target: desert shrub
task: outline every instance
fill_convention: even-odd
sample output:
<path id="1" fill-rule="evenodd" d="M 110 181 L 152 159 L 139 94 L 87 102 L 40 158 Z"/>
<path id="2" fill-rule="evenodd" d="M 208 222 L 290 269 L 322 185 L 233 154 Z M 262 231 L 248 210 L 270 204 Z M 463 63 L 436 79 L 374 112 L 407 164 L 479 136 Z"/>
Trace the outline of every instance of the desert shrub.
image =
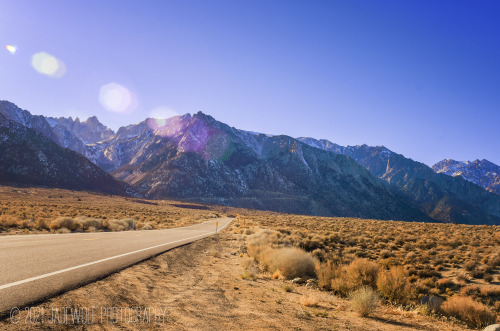
<path id="1" fill-rule="evenodd" d="M 464 263 L 463 267 L 468 271 L 472 271 L 477 266 L 477 262 L 475 261 L 469 261 L 465 263 Z"/>
<path id="2" fill-rule="evenodd" d="M 58 217 L 50 223 L 50 229 L 53 230 L 66 229 L 70 231 L 75 231 L 79 229 L 81 227 L 79 223 L 75 222 L 73 218 L 67 217 Z"/>
<path id="3" fill-rule="evenodd" d="M 47 221 L 43 219 L 38 219 L 36 222 L 38 226 L 40 229 L 49 230 L 49 225 Z"/>
<path id="4" fill-rule="evenodd" d="M 267 266 L 269 270 L 274 271 L 279 270 L 283 277 L 290 279 L 292 278 L 304 276 L 315 276 L 315 268 L 316 260 L 309 254 L 301 249 L 289 247 L 290 248 L 284 248 L 271 250 L 269 254 L 263 261 Z"/>
<path id="5" fill-rule="evenodd" d="M 343 267 L 338 277 L 332 279 L 331 285 L 331 289 L 342 296 L 346 296 L 350 293 L 363 286 L 368 286 L 372 288 L 376 288 L 376 284 L 379 268 L 377 264 L 366 259 L 355 259 L 348 265 Z"/>
<path id="6" fill-rule="evenodd" d="M 78 222 L 81 226 L 84 231 L 89 231 L 93 229 L 98 230 L 102 229 L 102 221 L 101 221 L 97 219 L 85 217 L 79 217 L 75 218 L 75 222 Z"/>
<path id="7" fill-rule="evenodd" d="M 310 253 L 321 262 L 325 261 L 326 257 L 325 251 L 322 249 L 316 249 Z"/>
<path id="8" fill-rule="evenodd" d="M 424 269 L 417 271 L 417 275 L 421 278 L 427 278 L 436 277 L 440 277 L 441 275 L 439 272 L 429 267 L 425 267 Z"/>
<path id="9" fill-rule="evenodd" d="M 439 279 L 437 282 L 437 287 L 442 290 L 444 290 L 447 288 L 452 288 L 456 285 L 455 284 L 451 279 L 447 278 L 442 278 L 444 279 Z"/>
<path id="10" fill-rule="evenodd" d="M 153 228 L 150 223 L 144 223 L 143 225 L 142 223 L 141 229 L 144 230 L 153 230 Z"/>
<path id="11" fill-rule="evenodd" d="M 132 219 L 111 219 L 104 222 L 103 223 L 103 227 L 104 227 L 111 231 L 122 231 L 130 229 L 132 226 Z"/>
<path id="12" fill-rule="evenodd" d="M 363 286 L 356 291 L 350 295 L 350 300 L 352 309 L 362 317 L 367 316 L 373 312 L 378 306 L 379 302 L 379 298 L 376 292 L 372 288 L 367 286 Z"/>
<path id="13" fill-rule="evenodd" d="M 380 256 L 381 258 L 386 259 L 395 255 L 392 252 L 392 251 L 385 249 L 386 250 L 381 250 L 380 252 Z"/>
<path id="14" fill-rule="evenodd" d="M 460 290 L 460 294 L 464 296 L 471 296 L 469 297 L 477 296 L 480 292 L 480 290 L 478 286 L 465 286 Z"/>
<path id="15" fill-rule="evenodd" d="M 472 299 L 473 298 L 462 296 L 453 296 L 442 305 L 441 310 L 446 316 L 452 316 L 465 322 L 469 326 L 475 328 L 483 328 L 491 324 L 494 324 L 496 320 L 496 315 L 483 304 Z"/>
<path id="16" fill-rule="evenodd" d="M 322 241 L 318 237 L 314 237 L 314 238 L 307 239 L 301 242 L 299 246 L 301 248 L 305 250 L 306 251 L 310 252 L 316 249 L 320 249 L 324 247 L 324 245 Z"/>
<path id="17" fill-rule="evenodd" d="M 9 215 L 0 215 L 0 226 L 7 228 L 17 227 L 19 219 L 17 217 Z"/>
<path id="18" fill-rule="evenodd" d="M 316 272 L 318 279 L 318 286 L 326 290 L 330 290 L 331 288 L 332 280 L 340 276 L 342 267 L 337 263 L 331 260 L 327 260 L 326 262 L 322 263 L 318 263 L 316 266 Z"/>
<path id="19" fill-rule="evenodd" d="M 466 273 L 462 271 L 463 272 L 459 272 L 456 277 L 457 279 L 458 280 L 462 282 L 469 282 L 469 278 Z"/>
<path id="20" fill-rule="evenodd" d="M 406 304 L 410 301 L 410 289 L 408 288 L 408 284 L 407 277 L 402 267 L 397 266 L 392 268 L 388 271 L 382 270 L 379 273 L 377 281 L 377 287 L 382 297 L 383 297 L 393 303 Z"/>
<path id="21" fill-rule="evenodd" d="M 355 287 L 368 286 L 374 288 L 376 287 L 376 283 L 379 270 L 379 266 L 374 262 L 372 262 L 366 259 L 356 259 L 349 264 L 349 265 L 345 267 L 346 275 L 353 283 L 358 285 Z"/>
<path id="22" fill-rule="evenodd" d="M 471 276 L 474 278 L 481 278 L 483 277 L 485 273 L 483 268 L 479 267 L 475 267 L 471 272 Z"/>
<path id="23" fill-rule="evenodd" d="M 487 281 L 485 282 L 491 283 L 493 280 L 493 276 L 490 274 L 485 274 L 483 278 L 483 280 Z"/>

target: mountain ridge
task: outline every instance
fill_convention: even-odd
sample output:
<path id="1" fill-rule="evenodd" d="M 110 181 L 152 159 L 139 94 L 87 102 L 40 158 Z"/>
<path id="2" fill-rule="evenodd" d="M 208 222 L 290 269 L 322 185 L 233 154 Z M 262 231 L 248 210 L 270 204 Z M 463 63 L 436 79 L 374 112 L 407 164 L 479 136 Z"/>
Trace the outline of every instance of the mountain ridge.
<path id="1" fill-rule="evenodd" d="M 455 177 L 459 176 L 467 180 L 484 188 L 488 191 L 500 195 L 500 166 L 497 165 L 485 159 L 481 160 L 477 159 L 474 161 L 457 161 L 450 159 L 445 159 L 435 164 L 432 168 L 436 173 L 440 173 Z"/>
<path id="2" fill-rule="evenodd" d="M 481 187 L 463 179 L 435 173 L 431 168 L 424 164 L 405 157 L 382 146 L 372 147 L 366 145 L 348 146 L 344 147 L 323 139 L 319 141 L 313 138 L 303 137 L 298 139 L 302 141 L 331 151 L 335 153 L 347 155 L 351 157 L 390 187 L 394 191 L 406 197 L 428 215 L 433 218 L 445 222 L 455 222 L 473 224 L 500 224 L 500 197 L 486 191 Z"/>
<path id="3" fill-rule="evenodd" d="M 41 128 L 45 136 L 59 145 L 77 152 L 117 178 L 128 183 L 148 198 L 173 198 L 285 212 L 326 216 L 348 216 L 370 218 L 452 222 L 479 224 L 500 224 L 500 201 L 473 183 L 436 173 L 426 165 L 409 159 L 382 146 L 341 146 L 324 139 L 302 137 L 296 139 L 286 135 L 272 135 L 236 129 L 201 112 L 164 119 L 149 118 L 139 123 L 120 128 L 115 132 L 106 127 L 94 116 L 82 122 L 77 118 L 49 118 L 42 124 L 43 115 L 31 123 L 25 111 L 21 110 L 18 122 Z M 8 113 L 12 115 L 14 108 L 10 107 Z"/>
<path id="4" fill-rule="evenodd" d="M 34 116 L 27 111 L 18 108 L 14 104 L 1 102 L 0 107 L 0 183 L 5 184 L 40 185 L 44 186 L 80 190 L 98 191 L 111 194 L 130 195 L 138 196 L 133 189 L 127 184 L 119 181 L 77 152 L 63 147 L 59 144 L 56 136 L 46 131 L 48 124 L 43 117 Z"/>

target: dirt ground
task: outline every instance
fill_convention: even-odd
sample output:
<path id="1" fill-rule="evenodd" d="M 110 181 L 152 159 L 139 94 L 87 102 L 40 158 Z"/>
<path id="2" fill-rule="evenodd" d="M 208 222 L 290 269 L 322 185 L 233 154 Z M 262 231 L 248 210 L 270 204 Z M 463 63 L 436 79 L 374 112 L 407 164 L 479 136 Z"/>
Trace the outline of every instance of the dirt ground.
<path id="1" fill-rule="evenodd" d="M 243 330 L 468 330 L 457 323 L 441 320 L 436 317 L 422 315 L 415 311 L 408 311 L 381 305 L 371 317 L 361 318 L 352 311 L 348 301 L 309 286 L 293 284 L 289 281 L 275 280 L 270 275 L 258 273 L 256 279 L 242 279 L 247 257 L 241 253 L 247 236 L 226 231 L 217 238 L 208 238 L 170 251 L 109 276 L 99 281 L 73 290 L 23 310 L 13 320 L 8 316 L 0 321 L 0 329 L 11 330 L 65 330 L 69 329 L 92 330 Z M 318 302 L 317 307 L 307 307 L 300 303 L 303 297 L 315 297 Z M 78 323 L 77 314 L 81 318 Z"/>

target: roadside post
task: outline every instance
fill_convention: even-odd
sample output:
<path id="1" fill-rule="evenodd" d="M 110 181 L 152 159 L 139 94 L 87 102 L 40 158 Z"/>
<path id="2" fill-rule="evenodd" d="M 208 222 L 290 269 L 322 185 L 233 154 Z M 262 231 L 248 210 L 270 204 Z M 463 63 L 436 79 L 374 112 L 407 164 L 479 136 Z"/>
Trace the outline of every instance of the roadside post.
<path id="1" fill-rule="evenodd" d="M 218 228 L 218 220 L 216 223 L 216 231 L 215 234 L 217 238 Z"/>
<path id="2" fill-rule="evenodd" d="M 135 225 L 135 218 L 131 219 L 133 220 L 132 229 L 135 230 L 136 230 Z"/>

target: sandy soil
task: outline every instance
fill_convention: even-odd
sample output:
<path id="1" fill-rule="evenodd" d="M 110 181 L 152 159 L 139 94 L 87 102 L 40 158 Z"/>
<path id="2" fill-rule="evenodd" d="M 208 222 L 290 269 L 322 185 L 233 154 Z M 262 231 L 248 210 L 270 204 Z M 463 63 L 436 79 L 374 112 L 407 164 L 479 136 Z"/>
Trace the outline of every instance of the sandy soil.
<path id="1" fill-rule="evenodd" d="M 382 305 L 370 318 L 360 318 L 350 308 L 349 302 L 315 288 L 303 285 L 293 285 L 293 292 L 284 291 L 285 284 L 292 286 L 291 281 L 273 280 L 270 275 L 258 274 L 256 280 L 242 278 L 246 258 L 240 255 L 246 236 L 226 232 L 220 235 L 218 239 L 209 238 L 170 251 L 117 273 L 97 282 L 73 290 L 22 311 L 13 321 L 8 316 L 0 322 L 0 329 L 11 330 L 39 329 L 46 330 L 63 330 L 70 329 L 93 330 L 133 330 L 156 329 L 161 330 L 266 330 L 270 329 L 289 330 L 468 330 L 461 325 L 419 314 L 415 311 L 404 311 Z M 319 300 L 318 307 L 307 307 L 301 304 L 301 298 L 312 296 Z M 76 312 L 80 312 L 84 322 L 73 324 Z"/>

